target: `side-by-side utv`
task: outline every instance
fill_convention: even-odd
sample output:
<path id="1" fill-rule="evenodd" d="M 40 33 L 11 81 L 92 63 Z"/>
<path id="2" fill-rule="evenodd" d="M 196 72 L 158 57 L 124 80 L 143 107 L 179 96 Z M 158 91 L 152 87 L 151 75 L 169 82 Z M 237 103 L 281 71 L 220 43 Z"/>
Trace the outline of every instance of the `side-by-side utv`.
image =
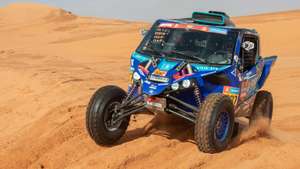
<path id="1" fill-rule="evenodd" d="M 255 121 L 262 117 L 270 123 L 272 117 L 273 101 L 271 93 L 261 89 L 270 73 L 271 67 L 276 62 L 277 56 L 265 57 L 260 56 L 260 43 L 258 33 L 254 30 L 235 27 L 229 16 L 222 12 L 211 11 L 206 13 L 200 12 L 194 12 L 191 18 L 163 20 L 157 20 L 149 31 L 145 32 L 145 37 L 137 48 L 132 54 L 130 61 L 130 84 L 127 92 L 120 88 L 112 85 L 101 87 L 92 97 L 88 106 L 86 116 L 86 125 L 90 136 L 98 145 L 110 145 L 116 143 L 124 134 L 129 124 L 131 115 L 146 111 L 172 114 L 189 121 L 195 124 L 194 137 L 200 150 L 209 153 L 215 153 L 226 149 L 232 138 L 236 126 L 235 117 L 247 117 L 250 121 L 249 125 L 255 125 Z"/>

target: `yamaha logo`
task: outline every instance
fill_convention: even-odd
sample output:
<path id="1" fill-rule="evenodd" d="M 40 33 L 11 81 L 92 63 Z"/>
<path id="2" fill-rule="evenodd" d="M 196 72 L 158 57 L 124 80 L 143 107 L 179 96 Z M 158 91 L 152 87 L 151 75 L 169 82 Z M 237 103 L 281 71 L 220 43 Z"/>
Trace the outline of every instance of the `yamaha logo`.
<path id="1" fill-rule="evenodd" d="M 157 59 L 153 57 L 152 58 L 152 63 L 153 67 L 157 67 Z"/>

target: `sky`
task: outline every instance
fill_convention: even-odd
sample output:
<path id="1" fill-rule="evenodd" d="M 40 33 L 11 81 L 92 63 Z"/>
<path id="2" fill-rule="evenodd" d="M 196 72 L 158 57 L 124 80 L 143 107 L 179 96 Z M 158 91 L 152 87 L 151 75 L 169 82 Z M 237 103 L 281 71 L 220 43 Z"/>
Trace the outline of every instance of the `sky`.
<path id="1" fill-rule="evenodd" d="M 92 16 L 105 18 L 109 18 L 138 21 L 147 21 L 151 22 L 160 18 L 174 18 L 189 17 L 193 11 L 207 11 L 211 10 L 224 11 L 232 16 L 252 15 L 255 14 L 289 10 L 300 9 L 300 0 L 228 0 L 158 0 L 0 0 L 0 6 L 2 7 L 10 3 L 21 2 L 32 2 L 49 4 L 51 6 L 62 8 L 66 10 L 71 11 L 76 14 L 84 16 Z"/>

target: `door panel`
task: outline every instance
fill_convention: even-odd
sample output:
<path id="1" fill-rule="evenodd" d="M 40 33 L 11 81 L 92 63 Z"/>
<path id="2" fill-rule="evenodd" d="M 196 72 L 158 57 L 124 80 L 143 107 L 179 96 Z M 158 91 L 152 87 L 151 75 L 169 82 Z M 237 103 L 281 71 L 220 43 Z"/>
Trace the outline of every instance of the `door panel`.
<path id="1" fill-rule="evenodd" d="M 254 66 L 250 69 L 250 70 L 243 73 L 242 76 L 243 79 L 241 83 L 241 87 L 240 100 L 242 101 L 247 99 L 256 93 L 257 87 L 257 83 L 260 78 L 262 71 L 263 65 L 263 61 L 262 59 Z"/>

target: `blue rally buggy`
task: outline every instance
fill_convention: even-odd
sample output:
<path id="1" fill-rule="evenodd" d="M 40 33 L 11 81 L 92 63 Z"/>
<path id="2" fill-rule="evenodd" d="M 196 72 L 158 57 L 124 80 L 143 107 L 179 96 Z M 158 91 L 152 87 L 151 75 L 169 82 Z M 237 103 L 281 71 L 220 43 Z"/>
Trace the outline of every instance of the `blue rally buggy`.
<path id="1" fill-rule="evenodd" d="M 93 95 L 87 108 L 86 123 L 89 134 L 98 145 L 111 145 L 118 141 L 126 131 L 132 114 L 148 111 L 153 112 L 165 112 L 185 119 L 195 124 L 194 137 L 199 149 L 204 152 L 215 153 L 226 149 L 231 140 L 235 129 L 238 126 L 234 119 L 238 117 L 248 117 L 252 126 L 261 116 L 271 122 L 273 105 L 272 94 L 261 89 L 270 73 L 271 66 L 275 63 L 277 56 L 265 57 L 260 57 L 259 36 L 255 30 L 236 28 L 229 16 L 222 12 L 211 11 L 206 13 L 202 12 L 194 12 L 191 18 L 164 20 L 157 20 L 148 32 L 144 32 L 144 38 L 141 43 L 131 57 L 130 64 L 131 83 L 127 92 L 116 86 L 106 86 L 101 88 Z"/>

